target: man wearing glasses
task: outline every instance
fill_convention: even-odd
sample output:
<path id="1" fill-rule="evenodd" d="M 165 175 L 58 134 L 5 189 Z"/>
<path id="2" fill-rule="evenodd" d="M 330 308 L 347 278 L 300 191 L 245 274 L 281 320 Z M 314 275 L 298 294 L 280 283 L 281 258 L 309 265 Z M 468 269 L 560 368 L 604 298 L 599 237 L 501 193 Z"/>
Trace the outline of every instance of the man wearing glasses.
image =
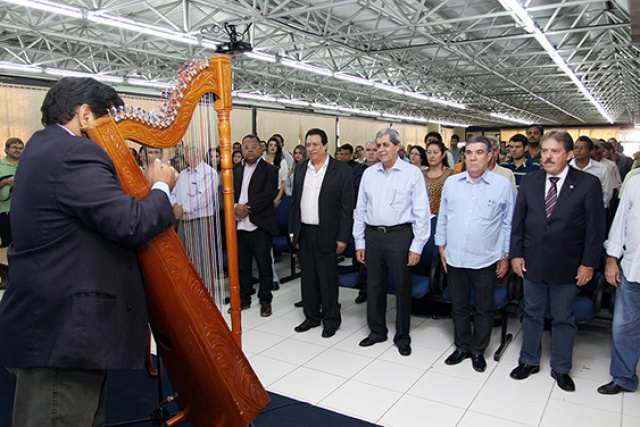
<path id="1" fill-rule="evenodd" d="M 613 196 L 614 186 L 614 182 L 613 177 L 606 166 L 599 162 L 590 158 L 590 153 L 594 146 L 592 140 L 586 136 L 580 136 L 576 141 L 574 145 L 574 158 L 570 161 L 570 166 L 591 174 L 599 178 L 602 189 L 603 199 L 605 209 L 607 208 Z"/>

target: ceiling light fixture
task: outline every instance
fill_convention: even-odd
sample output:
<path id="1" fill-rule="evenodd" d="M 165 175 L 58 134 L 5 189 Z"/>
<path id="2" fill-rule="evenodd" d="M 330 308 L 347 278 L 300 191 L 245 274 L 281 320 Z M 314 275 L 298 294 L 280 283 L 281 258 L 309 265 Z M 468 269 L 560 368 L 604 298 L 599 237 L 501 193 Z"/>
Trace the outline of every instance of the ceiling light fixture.
<path id="1" fill-rule="evenodd" d="M 336 78 L 354 83 L 363 85 L 368 86 L 373 86 L 374 82 L 370 80 L 348 74 L 336 72 L 332 75 Z"/>
<path id="2" fill-rule="evenodd" d="M 132 78 L 128 78 L 126 82 L 132 85 L 150 87 L 163 90 L 170 88 L 171 84 L 169 83 L 160 82 L 149 80 L 145 80 Z"/>
<path id="3" fill-rule="evenodd" d="M 239 92 L 234 94 L 240 98 L 272 102 L 276 102 L 276 98 L 271 96 L 256 94 Z"/>
<path id="4" fill-rule="evenodd" d="M 177 41 L 192 45 L 196 45 L 200 42 L 194 37 L 164 29 L 161 27 L 145 25 L 128 19 L 105 16 L 99 11 L 95 12 L 89 12 L 87 19 L 90 21 L 111 26 L 158 37 L 165 39 Z"/>
<path id="5" fill-rule="evenodd" d="M 72 77 L 93 78 L 97 80 L 109 82 L 114 83 L 124 83 L 124 79 L 121 77 L 108 75 L 96 74 L 89 73 L 70 70 L 61 69 L 53 68 L 47 68 L 43 71 L 47 74 L 64 77 Z"/>
<path id="6" fill-rule="evenodd" d="M 522 124 L 527 124 L 527 125 L 531 123 L 531 121 L 524 120 L 512 117 L 498 113 L 494 112 L 493 111 L 490 115 L 497 118 Z"/>
<path id="7" fill-rule="evenodd" d="M 0 69 L 19 71 L 26 72 L 40 73 L 44 70 L 40 67 L 27 65 L 15 64 L 4 62 L 0 62 Z"/>
<path id="8" fill-rule="evenodd" d="M 284 58 L 282 60 L 282 64 L 290 67 L 299 69 L 317 74 L 328 76 L 333 76 L 333 72 L 331 70 L 296 61 Z"/>
<path id="9" fill-rule="evenodd" d="M 521 24 L 527 32 L 531 33 L 538 42 L 549 55 L 554 62 L 574 83 L 578 88 L 590 101 L 597 109 L 602 116 L 606 118 L 612 125 L 614 122 L 610 115 L 606 112 L 602 106 L 594 97 L 571 68 L 564 60 L 539 27 L 535 23 L 532 17 L 520 3 L 518 0 L 499 0 L 503 7 L 513 13 L 515 20 Z"/>
<path id="10" fill-rule="evenodd" d="M 310 102 L 301 100 L 282 98 L 277 98 L 276 101 L 283 104 L 286 104 L 298 106 L 308 107 L 312 104 Z"/>
<path id="11" fill-rule="evenodd" d="M 83 14 L 81 9 L 68 6 L 63 4 L 51 2 L 43 0 L 33 1 L 35 0 L 1 0 L 5 2 L 34 9 L 41 10 L 76 18 L 83 18 Z"/>
<path id="12" fill-rule="evenodd" d="M 274 63 L 276 62 L 276 59 L 274 55 L 272 55 L 265 53 L 257 51 L 248 51 L 243 53 L 245 57 L 246 56 L 255 59 L 262 60 L 267 62 Z"/>

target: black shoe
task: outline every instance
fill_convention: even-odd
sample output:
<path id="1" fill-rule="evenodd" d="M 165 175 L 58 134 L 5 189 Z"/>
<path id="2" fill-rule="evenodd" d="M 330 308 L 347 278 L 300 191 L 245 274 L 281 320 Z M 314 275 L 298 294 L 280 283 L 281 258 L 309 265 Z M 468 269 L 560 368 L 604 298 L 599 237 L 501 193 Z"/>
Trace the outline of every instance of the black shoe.
<path id="1" fill-rule="evenodd" d="M 304 321 L 304 322 L 294 328 L 295 331 L 299 333 L 305 332 L 311 329 L 319 326 L 319 324 L 315 324 L 309 323 L 306 321 Z"/>
<path id="2" fill-rule="evenodd" d="M 362 292 L 364 293 L 359 293 L 355 300 L 356 305 L 357 304 L 360 304 L 366 302 L 367 298 L 367 296 L 366 292 Z"/>
<path id="3" fill-rule="evenodd" d="M 412 350 L 410 344 L 400 344 L 402 345 L 398 345 L 398 350 L 400 355 L 404 356 L 408 356 L 411 354 Z"/>
<path id="4" fill-rule="evenodd" d="M 272 312 L 271 303 L 266 301 L 261 301 L 260 304 L 261 305 L 260 312 L 260 316 L 263 317 L 268 317 L 272 315 Z"/>
<path id="5" fill-rule="evenodd" d="M 368 347 L 380 342 L 386 341 L 386 339 L 384 340 L 376 340 L 370 337 L 367 337 L 360 341 L 359 346 L 364 347 Z"/>
<path id="6" fill-rule="evenodd" d="M 467 352 L 459 350 L 456 350 L 445 360 L 445 364 L 450 365 L 456 365 L 460 363 L 471 356 L 470 352 Z"/>
<path id="7" fill-rule="evenodd" d="M 303 306 L 303 302 L 301 301 L 297 301 L 299 302 L 294 303 L 294 306 L 298 308 L 304 307 Z"/>
<path id="8" fill-rule="evenodd" d="M 611 381 L 611 382 L 605 385 L 601 386 L 597 389 L 598 393 L 605 395 L 613 395 L 618 394 L 622 392 L 632 392 L 632 390 L 629 390 L 619 385 L 613 381 Z"/>
<path id="9" fill-rule="evenodd" d="M 482 354 L 472 354 L 471 356 L 473 369 L 478 372 L 484 372 L 487 366 L 485 359 Z"/>
<path id="10" fill-rule="evenodd" d="M 539 366 L 520 363 L 518 366 L 511 371 L 510 376 L 512 378 L 518 380 L 526 379 L 532 374 L 538 373 L 540 370 Z"/>
<path id="11" fill-rule="evenodd" d="M 575 391 L 575 385 L 569 374 L 562 374 L 556 371 L 552 370 L 551 373 L 551 377 L 555 379 L 559 388 L 565 391 L 570 392 Z"/>
<path id="12" fill-rule="evenodd" d="M 274 281 L 272 286 L 272 290 L 275 291 L 279 290 L 280 288 L 280 284 L 276 281 Z"/>
<path id="13" fill-rule="evenodd" d="M 321 336 L 324 338 L 329 338 L 335 335 L 336 331 L 336 329 L 332 328 L 327 328 L 325 327 L 322 332 Z"/>

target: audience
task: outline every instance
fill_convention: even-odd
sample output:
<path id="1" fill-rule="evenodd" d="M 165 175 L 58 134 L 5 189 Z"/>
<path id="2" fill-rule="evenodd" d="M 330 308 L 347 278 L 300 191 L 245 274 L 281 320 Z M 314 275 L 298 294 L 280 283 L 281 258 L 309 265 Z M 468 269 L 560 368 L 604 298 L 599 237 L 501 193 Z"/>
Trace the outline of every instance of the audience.
<path id="1" fill-rule="evenodd" d="M 532 159 L 526 157 L 527 151 L 526 151 L 528 143 L 527 137 L 521 134 L 516 134 L 510 139 L 508 148 L 511 156 L 508 160 L 502 163 L 501 166 L 511 170 L 514 175 L 516 183 L 516 187 L 518 190 L 524 176 L 540 168 L 539 165 L 534 164 Z"/>
<path id="2" fill-rule="evenodd" d="M 496 174 L 504 177 L 516 188 L 516 184 L 515 177 L 512 171 L 506 168 L 499 165 L 500 147 L 500 142 L 497 137 L 490 136 L 485 137 L 490 141 L 493 155 L 490 158 L 488 167 L 489 171 Z"/>
<path id="3" fill-rule="evenodd" d="M 286 162 L 284 159 L 282 146 L 276 136 L 269 137 L 267 144 L 267 151 L 263 157 L 267 162 L 275 166 L 278 171 L 277 194 L 273 202 L 275 208 L 277 209 L 284 195 L 286 181 L 289 174 L 289 169 Z"/>

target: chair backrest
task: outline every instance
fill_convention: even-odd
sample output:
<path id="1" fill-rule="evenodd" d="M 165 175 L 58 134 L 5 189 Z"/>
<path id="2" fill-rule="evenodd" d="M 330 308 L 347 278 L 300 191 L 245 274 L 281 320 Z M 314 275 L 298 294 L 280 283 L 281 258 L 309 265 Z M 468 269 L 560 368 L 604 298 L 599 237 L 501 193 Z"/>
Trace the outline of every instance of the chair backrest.
<path id="1" fill-rule="evenodd" d="M 289 234 L 289 215 L 291 204 L 291 196 L 284 196 L 281 201 L 276 212 L 277 223 L 279 229 L 280 235 L 288 238 Z"/>
<path id="2" fill-rule="evenodd" d="M 426 267 L 430 267 L 434 260 L 436 260 L 439 256 L 439 252 L 434 239 L 437 222 L 437 216 L 431 217 L 431 230 L 430 237 L 423 249 L 422 255 L 419 264 Z"/>

